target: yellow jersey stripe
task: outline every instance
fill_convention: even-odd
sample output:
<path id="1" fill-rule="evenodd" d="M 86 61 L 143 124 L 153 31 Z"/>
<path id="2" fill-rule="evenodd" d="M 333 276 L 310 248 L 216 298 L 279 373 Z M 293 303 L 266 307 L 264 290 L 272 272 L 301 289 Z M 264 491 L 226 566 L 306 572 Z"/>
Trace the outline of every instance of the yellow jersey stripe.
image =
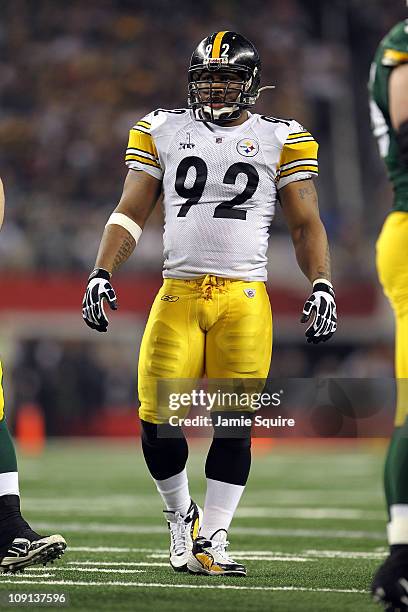
<path id="1" fill-rule="evenodd" d="M 282 171 L 286 169 L 301 165 L 316 165 L 317 167 L 318 163 L 317 158 L 300 158 L 302 159 L 293 160 L 284 164 L 281 164 L 280 168 Z"/>
<path id="2" fill-rule="evenodd" d="M 138 121 L 136 125 L 139 125 L 146 128 L 150 128 L 151 126 L 151 124 L 143 120 L 139 121 Z"/>
<path id="3" fill-rule="evenodd" d="M 221 46 L 222 39 L 226 31 L 221 31 L 216 34 L 213 45 L 212 49 L 212 53 L 211 57 L 214 58 L 220 58 Z"/>
<path id="4" fill-rule="evenodd" d="M 297 162 L 301 159 L 305 159 L 305 163 L 307 166 L 307 160 L 317 160 L 318 144 L 314 139 L 311 139 L 300 142 L 297 140 L 291 141 L 287 141 L 283 147 L 278 167 L 284 166 L 288 163 Z"/>
<path id="5" fill-rule="evenodd" d="M 393 49 L 385 49 L 383 56 L 383 62 L 387 63 L 389 62 L 392 64 L 396 64 L 406 62 L 408 61 L 408 52 L 404 52 L 395 50 Z"/>
<path id="6" fill-rule="evenodd" d="M 138 133 L 138 134 L 142 134 L 151 139 L 152 138 L 150 134 L 150 133 L 147 132 L 143 130 L 138 129 L 136 126 L 132 128 L 131 131 L 134 131 Z M 148 128 L 143 128 L 146 129 Z"/>
<path id="7" fill-rule="evenodd" d="M 318 166 L 304 165 L 302 166 L 297 166 L 293 168 L 286 170 L 282 170 L 279 174 L 279 178 L 282 178 L 300 172 L 308 172 L 316 174 L 318 174 Z"/>
<path id="8" fill-rule="evenodd" d="M 292 133 L 288 135 L 287 140 L 300 137 L 306 137 L 306 136 L 310 137 L 312 136 L 308 131 L 304 131 L 302 132 Z"/>
<path id="9" fill-rule="evenodd" d="M 160 169 L 160 165 L 156 162 L 152 160 L 149 158 L 134 154 L 127 154 L 125 158 L 125 161 L 137 161 Z"/>
<path id="10" fill-rule="evenodd" d="M 135 154 L 140 154 L 143 156 L 145 155 L 150 158 L 154 158 L 158 163 L 159 159 L 150 151 L 144 149 L 140 147 L 128 147 L 126 151 L 126 155 Z"/>
<path id="11" fill-rule="evenodd" d="M 137 128 L 132 128 L 130 131 L 128 144 L 127 149 L 132 148 L 139 149 L 157 158 L 159 157 L 158 152 L 153 139 L 151 135 Z"/>

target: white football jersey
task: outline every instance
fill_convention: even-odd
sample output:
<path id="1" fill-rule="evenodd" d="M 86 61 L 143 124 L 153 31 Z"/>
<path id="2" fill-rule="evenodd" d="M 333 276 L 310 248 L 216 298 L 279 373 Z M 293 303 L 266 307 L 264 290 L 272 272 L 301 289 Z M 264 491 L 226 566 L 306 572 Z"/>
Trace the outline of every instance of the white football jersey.
<path id="1" fill-rule="evenodd" d="M 270 224 L 273 219 L 278 190 L 290 182 L 310 178 L 318 173 L 317 154 L 318 145 L 312 136 L 298 122 L 253 114 L 240 126 L 222 127 L 196 120 L 192 112 L 186 109 L 170 110 L 159 109 L 149 114 L 131 129 L 126 157 L 126 165 L 135 170 L 142 170 L 163 181 L 165 226 L 164 237 L 164 277 L 188 279 L 210 274 L 228 278 L 246 280 L 266 280 L 266 256 Z"/>

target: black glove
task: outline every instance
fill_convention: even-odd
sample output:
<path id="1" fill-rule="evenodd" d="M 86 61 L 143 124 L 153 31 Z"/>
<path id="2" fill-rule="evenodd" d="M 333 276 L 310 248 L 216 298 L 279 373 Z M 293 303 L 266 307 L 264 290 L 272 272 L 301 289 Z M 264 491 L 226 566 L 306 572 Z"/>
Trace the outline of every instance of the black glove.
<path id="1" fill-rule="evenodd" d="M 82 315 L 85 322 L 91 328 L 101 332 L 106 332 L 109 322 L 105 313 L 103 300 L 106 300 L 113 311 L 117 309 L 117 300 L 115 292 L 110 282 L 110 276 L 109 272 L 101 268 L 96 268 L 89 277 L 87 286 L 82 305 Z"/>
<path id="2" fill-rule="evenodd" d="M 304 334 L 307 338 L 307 342 L 316 344 L 322 341 L 325 342 L 334 334 L 337 328 L 337 315 L 334 289 L 330 282 L 323 279 L 317 279 L 313 284 L 313 292 L 304 305 L 302 316 L 300 321 L 303 323 L 307 322 L 312 315 L 314 318 Z"/>

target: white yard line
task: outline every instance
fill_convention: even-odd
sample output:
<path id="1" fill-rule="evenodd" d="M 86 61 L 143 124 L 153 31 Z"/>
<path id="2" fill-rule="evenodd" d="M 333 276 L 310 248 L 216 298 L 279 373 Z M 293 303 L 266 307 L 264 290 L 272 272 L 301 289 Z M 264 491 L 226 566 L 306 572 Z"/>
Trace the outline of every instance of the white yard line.
<path id="1" fill-rule="evenodd" d="M 384 510 L 379 512 L 345 508 L 319 508 L 307 507 L 289 508 L 281 507 L 277 508 L 269 507 L 243 507 L 237 509 L 236 516 L 247 518 L 286 518 L 288 519 L 295 518 L 315 520 L 328 519 L 357 520 L 371 520 L 386 521 L 386 515 Z"/>
<path id="2" fill-rule="evenodd" d="M 158 583 L 149 583 L 110 581 L 104 582 L 98 581 L 92 582 L 63 580 L 49 581 L 23 580 L 18 579 L 14 580 L 1 580 L 1 583 L 20 584 L 40 584 L 49 585 L 97 587 L 105 586 L 139 588 L 153 588 L 208 589 L 234 590 L 247 591 L 282 591 L 334 593 L 343 593 L 362 594 L 366 595 L 369 591 L 356 589 L 341 589 L 319 588 L 295 587 L 291 586 L 285 587 L 240 586 L 236 585 L 214 584 L 198 584 L 200 585 L 186 584 Z"/>
<path id="3" fill-rule="evenodd" d="M 126 553 L 130 552 L 135 553 L 145 553 L 158 552 L 165 553 L 166 549 L 141 548 L 129 547 L 111 547 L 99 546 L 95 547 L 81 546 L 69 546 L 69 552 L 86 552 L 103 553 L 107 552 L 112 553 L 120 553 L 124 552 Z"/>
<path id="4" fill-rule="evenodd" d="M 89 560 L 81 561 L 68 561 L 67 563 L 68 565 L 83 566 L 98 566 L 118 567 L 122 566 L 129 567 L 169 567 L 169 563 L 157 562 L 119 562 L 93 561 Z M 167 555 L 168 558 L 168 552 Z"/>
<path id="5" fill-rule="evenodd" d="M 316 561 L 317 559 L 296 555 L 291 556 L 283 554 L 279 555 L 274 555 L 270 553 L 259 555 L 252 555 L 244 552 L 240 554 L 234 551 L 233 550 L 232 554 L 235 558 L 250 561 L 274 561 L 307 562 Z M 150 558 L 167 558 L 169 554 L 154 553 L 147 556 Z"/>
<path id="6" fill-rule="evenodd" d="M 65 514 L 70 516 L 99 517 L 114 513 L 122 518 L 143 517 L 151 517 L 152 509 L 157 507 L 157 516 L 160 512 L 160 506 L 157 496 L 149 496 L 143 499 L 129 496 L 115 496 L 111 498 L 95 498 L 90 505 L 89 500 L 84 498 L 53 499 L 45 498 L 35 498 L 25 499 L 25 505 L 33 513 Z M 252 500 L 252 506 L 239 507 L 235 516 L 247 518 L 299 518 L 312 520 L 329 519 L 360 520 L 386 520 L 385 512 L 381 510 L 375 511 L 368 509 L 341 507 L 320 507 L 317 499 L 313 505 L 311 499 L 306 507 L 285 506 L 284 500 L 276 496 L 277 506 L 274 502 L 267 506 L 258 504 Z M 297 501 L 305 503 L 305 496 L 303 492 Z M 265 497 L 262 502 L 265 504 Z"/>
<path id="7" fill-rule="evenodd" d="M 146 570 L 132 569 L 116 569 L 94 568 L 85 567 L 79 566 L 74 567 L 53 567 L 51 571 L 74 571 L 87 572 L 114 573 L 129 574 L 142 573 L 146 573 Z M 32 568 L 27 568 L 26 571 L 28 571 Z M 166 563 L 162 565 L 167 565 Z M 31 576 L 31 572 L 29 575 Z M 43 575 L 39 576 L 42 577 Z"/>
<path id="8" fill-rule="evenodd" d="M 330 558 L 353 559 L 377 559 L 381 560 L 385 558 L 386 554 L 386 551 L 382 552 L 363 552 L 359 551 L 353 552 L 346 551 L 328 550 L 307 550 L 302 552 L 303 555 L 318 558 Z"/>
<path id="9" fill-rule="evenodd" d="M 245 553 L 241 554 L 233 552 L 234 557 L 250 561 L 274 561 L 313 562 L 317 560 L 316 558 L 296 555 L 290 556 L 283 553 L 280 555 L 267 554 L 258 556 L 254 555 L 249 555 Z M 68 563 L 78 566 L 83 565 L 104 566 L 102 565 L 111 566 L 150 567 L 158 566 L 156 567 L 169 567 L 169 562 L 165 563 L 153 562 L 145 561 L 147 562 L 115 562 L 83 561 L 78 560 L 69 562 Z M 151 558 L 168 559 L 168 553 L 154 553 L 147 556 Z"/>
<path id="10" fill-rule="evenodd" d="M 56 576 L 52 573 L 50 573 L 46 571 L 44 573 L 39 569 L 33 568 L 34 572 L 38 572 L 38 574 L 36 573 L 30 573 L 29 575 L 25 574 L 26 579 L 28 577 L 35 579 L 34 578 L 42 579 L 45 578 L 53 578 Z M 9 576 L 8 572 L 7 574 L 0 573 L 0 585 L 5 582 L 7 582 L 8 581 L 3 579 L 3 576 Z M 18 579 L 19 574 L 15 574 L 16 577 L 10 580 L 10 582 L 14 582 L 14 580 L 18 580 L 19 578 Z M 26 572 L 28 569 L 32 569 L 30 568 L 25 568 L 24 572 Z"/>
<path id="11" fill-rule="evenodd" d="M 294 560 L 315 558 L 319 558 L 368 559 L 375 559 L 382 560 L 386 555 L 388 551 L 384 548 L 371 551 L 355 551 L 327 550 L 310 549 L 301 551 L 297 554 L 279 551 L 261 550 L 233 550 L 234 557 L 249 560 Z M 69 552 L 84 552 L 100 554 L 107 553 L 146 553 L 147 558 L 160 558 L 167 559 L 169 554 L 168 550 L 164 549 L 122 547 L 79 547 L 69 546 Z M 89 564 L 113 566 L 117 565 L 142 566 L 156 565 L 165 567 L 169 563 L 131 562 L 110 562 L 86 560 L 84 561 L 69 561 L 68 564 Z"/>
<path id="12" fill-rule="evenodd" d="M 241 527 L 237 526 L 232 528 L 231 534 L 241 535 L 283 537 L 309 537 L 351 539 L 385 540 L 385 532 L 350 530 L 311 529 L 293 528 L 295 529 L 283 528 L 273 528 Z M 36 522 L 35 525 L 38 530 L 57 530 L 63 532 L 88 533 L 151 534 L 165 534 L 168 530 L 163 526 L 151 526 L 123 524 L 109 525 L 104 523 L 90 522 L 92 523 L 60 522 Z"/>

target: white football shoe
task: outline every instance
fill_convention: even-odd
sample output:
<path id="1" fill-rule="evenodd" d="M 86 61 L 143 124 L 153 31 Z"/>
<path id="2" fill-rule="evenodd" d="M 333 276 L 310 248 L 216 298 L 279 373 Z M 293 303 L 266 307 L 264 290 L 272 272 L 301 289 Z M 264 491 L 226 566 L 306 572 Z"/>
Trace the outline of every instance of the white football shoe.
<path id="1" fill-rule="evenodd" d="M 180 572 L 187 571 L 187 561 L 190 555 L 194 541 L 198 534 L 202 518 L 202 509 L 192 500 L 187 514 L 183 516 L 180 512 L 165 510 L 164 512 L 170 533 L 170 564 L 176 572 Z"/>
<path id="2" fill-rule="evenodd" d="M 16 537 L 9 546 L 8 548 L 0 558 L 0 570 L 4 573 L 15 573 L 21 571 L 26 567 L 38 564 L 46 565 L 48 563 L 60 558 L 66 549 L 66 541 L 60 534 L 50 535 L 32 541 L 23 537 Z"/>
<path id="3" fill-rule="evenodd" d="M 187 562 L 187 568 L 190 573 L 194 574 L 217 575 L 246 576 L 246 569 L 244 565 L 236 562 L 230 558 L 226 551 L 229 543 L 227 540 L 227 532 L 223 529 L 219 529 L 208 539 L 199 536 L 193 543 L 193 546 Z"/>

